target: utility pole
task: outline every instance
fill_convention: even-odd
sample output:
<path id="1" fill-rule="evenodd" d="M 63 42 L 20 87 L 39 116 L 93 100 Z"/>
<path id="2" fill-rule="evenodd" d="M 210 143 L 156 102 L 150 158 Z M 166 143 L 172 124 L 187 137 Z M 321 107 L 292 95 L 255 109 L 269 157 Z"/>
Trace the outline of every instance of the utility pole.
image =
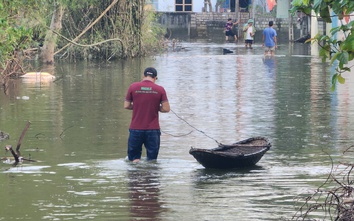
<path id="1" fill-rule="evenodd" d="M 237 37 L 240 38 L 240 33 L 241 25 L 240 21 L 241 23 L 241 19 L 239 7 L 239 0 L 235 0 L 235 11 L 236 17 L 239 23 L 238 22 L 238 26 L 239 28 L 237 30 L 238 34 L 237 32 Z"/>

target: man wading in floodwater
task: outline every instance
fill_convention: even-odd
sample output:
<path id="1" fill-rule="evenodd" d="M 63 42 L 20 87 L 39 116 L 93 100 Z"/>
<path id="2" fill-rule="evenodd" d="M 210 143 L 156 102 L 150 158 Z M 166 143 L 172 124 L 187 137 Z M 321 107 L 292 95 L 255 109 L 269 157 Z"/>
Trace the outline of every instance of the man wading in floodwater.
<path id="1" fill-rule="evenodd" d="M 142 145 L 144 144 L 146 151 L 148 161 L 157 159 L 160 146 L 160 135 L 161 135 L 159 123 L 159 112 L 166 113 L 170 111 L 170 107 L 166 93 L 163 87 L 154 83 L 157 79 L 157 72 L 155 68 L 149 67 L 144 70 L 144 77 L 142 81 L 131 84 L 125 97 L 124 106 L 125 109 L 133 110 L 131 123 L 129 128 L 128 149 L 128 159 L 131 161 L 136 162 L 140 161 L 142 153 Z"/>
<path id="2" fill-rule="evenodd" d="M 238 21 L 234 22 L 233 23 L 231 18 L 230 17 L 225 25 L 225 40 L 228 41 L 228 38 L 229 36 L 234 37 L 234 41 L 236 42 L 238 38 L 237 37 L 237 33 L 236 35 L 238 28 Z M 232 29 L 233 27 L 234 25 L 236 28 L 236 32 L 234 33 Z"/>
<path id="3" fill-rule="evenodd" d="M 269 52 L 271 56 L 274 56 L 275 49 L 277 48 L 277 34 L 275 29 L 273 29 L 273 21 L 269 21 L 269 27 L 264 29 L 263 34 L 262 41 L 263 39 L 263 45 L 261 46 L 265 47 L 264 55 L 267 56 Z"/>
<path id="4" fill-rule="evenodd" d="M 256 34 L 256 29 L 254 25 L 253 24 L 253 19 L 249 19 L 247 23 L 248 24 L 245 24 L 243 28 L 244 33 L 245 45 L 246 50 L 248 48 L 252 49 L 252 45 L 254 40 L 255 32 Z"/>

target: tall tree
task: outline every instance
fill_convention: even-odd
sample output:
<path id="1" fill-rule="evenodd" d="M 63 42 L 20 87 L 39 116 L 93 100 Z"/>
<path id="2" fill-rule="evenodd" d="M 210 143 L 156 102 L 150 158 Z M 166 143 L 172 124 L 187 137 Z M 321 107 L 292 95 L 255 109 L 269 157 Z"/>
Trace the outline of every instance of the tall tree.
<path id="1" fill-rule="evenodd" d="M 53 13 L 51 21 L 50 28 L 47 32 L 44 43 L 41 53 L 42 61 L 45 63 L 49 64 L 53 64 L 54 62 L 54 50 L 56 49 L 56 45 L 58 36 L 52 31 L 60 32 L 60 31 L 62 27 L 62 20 L 64 12 L 64 8 L 60 2 L 54 1 L 53 6 Z"/>
<path id="2" fill-rule="evenodd" d="M 209 12 L 212 12 L 212 5 L 210 0 L 204 0 L 204 12 L 208 12 L 208 5 L 209 7 Z"/>

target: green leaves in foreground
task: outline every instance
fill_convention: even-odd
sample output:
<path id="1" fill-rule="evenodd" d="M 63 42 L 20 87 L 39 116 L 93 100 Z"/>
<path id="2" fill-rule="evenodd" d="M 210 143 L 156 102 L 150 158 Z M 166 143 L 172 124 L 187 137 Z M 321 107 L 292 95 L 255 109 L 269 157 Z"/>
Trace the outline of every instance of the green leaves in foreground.
<path id="1" fill-rule="evenodd" d="M 334 91 L 336 87 L 336 84 L 337 80 L 340 84 L 344 84 L 345 82 L 345 78 L 342 77 L 341 74 L 337 73 L 333 75 L 332 79 L 332 83 L 331 90 Z"/>
<path id="2" fill-rule="evenodd" d="M 351 68 L 347 65 L 354 59 L 354 20 L 345 25 L 340 25 L 330 30 L 330 36 L 317 34 L 316 36 L 308 41 L 319 43 L 320 49 L 319 55 L 324 62 L 330 59 L 330 64 L 332 65 L 337 63 L 336 74 L 332 78 L 332 90 L 334 90 L 337 82 L 344 85 L 345 81 L 341 73 L 350 72 Z M 312 12 L 323 19 L 324 21 L 328 23 L 332 22 L 332 17 L 337 16 L 340 21 L 347 16 L 354 13 L 354 0 L 342 0 L 338 1 L 330 0 L 293 0 L 290 12 L 294 14 L 296 11 L 301 11 L 311 17 Z M 331 15 L 329 11 L 333 11 L 335 15 Z M 342 36 L 340 41 L 338 36 Z"/>

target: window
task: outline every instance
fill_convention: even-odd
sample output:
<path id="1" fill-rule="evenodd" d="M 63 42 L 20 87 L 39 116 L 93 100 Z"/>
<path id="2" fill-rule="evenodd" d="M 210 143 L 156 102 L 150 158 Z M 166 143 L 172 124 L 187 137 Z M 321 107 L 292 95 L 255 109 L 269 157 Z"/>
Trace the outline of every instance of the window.
<path id="1" fill-rule="evenodd" d="M 192 10 L 192 0 L 175 0 L 175 11 L 182 11 L 191 12 Z"/>

